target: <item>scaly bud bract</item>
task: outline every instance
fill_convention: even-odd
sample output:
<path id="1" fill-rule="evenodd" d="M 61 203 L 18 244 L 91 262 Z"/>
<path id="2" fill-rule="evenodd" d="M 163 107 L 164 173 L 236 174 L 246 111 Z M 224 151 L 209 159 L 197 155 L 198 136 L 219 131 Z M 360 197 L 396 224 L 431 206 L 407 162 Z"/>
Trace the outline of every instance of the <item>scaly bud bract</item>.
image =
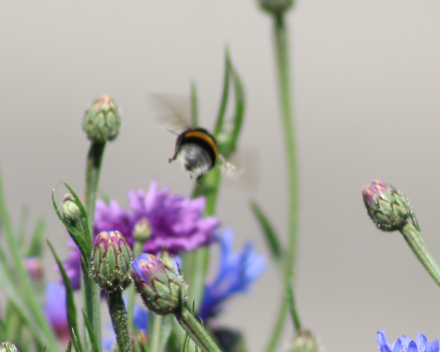
<path id="1" fill-rule="evenodd" d="M 80 217 L 81 216 L 81 212 L 74 198 L 71 194 L 66 194 L 64 197 L 62 204 L 62 212 L 64 219 L 68 222 L 73 225 Z"/>
<path id="2" fill-rule="evenodd" d="M 110 96 L 104 95 L 93 102 L 89 109 L 86 112 L 83 121 L 83 130 L 90 141 L 103 143 L 107 141 L 112 141 L 118 136 L 121 124 L 120 109 Z"/>
<path id="3" fill-rule="evenodd" d="M 148 309 L 157 314 L 164 315 L 174 313 L 181 309 L 186 298 L 185 296 L 186 286 L 182 276 L 176 272 L 174 268 L 166 264 L 152 254 L 141 253 L 133 262 L 131 269 L 131 275 L 134 281 L 137 290 L 141 296 Z"/>
<path id="4" fill-rule="evenodd" d="M 363 198 L 368 214 L 378 228 L 384 231 L 394 231 L 400 229 L 404 225 L 405 225 L 411 213 L 411 205 L 406 197 L 392 186 L 386 183 L 376 180 L 374 180 L 363 189 Z"/>
<path id="5" fill-rule="evenodd" d="M 135 225 L 133 229 L 133 236 L 136 242 L 138 242 L 142 244 L 142 245 L 150 238 L 152 233 L 150 224 L 147 218 L 142 218 L 142 219 L 138 221 Z"/>
<path id="6" fill-rule="evenodd" d="M 130 266 L 133 259 L 133 254 L 125 239 L 119 231 L 103 231 L 95 238 L 95 243 L 94 250 L 91 261 L 91 267 L 90 271 L 91 275 L 99 286 L 104 290 L 108 291 L 123 290 L 129 285 L 131 281 L 129 273 Z"/>
<path id="7" fill-rule="evenodd" d="M 294 3 L 294 0 L 258 0 L 259 2 L 260 7 L 264 10 L 272 14 L 281 14 L 291 9 Z"/>
<path id="8" fill-rule="evenodd" d="M 304 330 L 300 330 L 296 336 L 291 340 L 289 347 L 289 352 L 319 352 L 320 349 L 316 339 L 310 331 Z"/>
<path id="9" fill-rule="evenodd" d="M 18 350 L 14 344 L 8 342 L 4 342 L 0 344 L 0 352 L 18 352 Z"/>

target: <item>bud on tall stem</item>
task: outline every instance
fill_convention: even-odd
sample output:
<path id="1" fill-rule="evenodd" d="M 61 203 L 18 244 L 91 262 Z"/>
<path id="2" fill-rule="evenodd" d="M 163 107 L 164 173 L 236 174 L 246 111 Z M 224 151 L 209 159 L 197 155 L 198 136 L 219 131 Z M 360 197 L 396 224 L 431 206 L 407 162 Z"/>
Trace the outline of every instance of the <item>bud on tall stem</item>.
<path id="1" fill-rule="evenodd" d="M 137 289 L 148 309 L 157 314 L 161 315 L 174 314 L 177 320 L 182 327 L 199 347 L 204 351 L 213 352 L 220 352 L 220 350 L 202 326 L 184 304 L 186 299 L 185 295 L 186 287 L 183 277 L 172 268 L 169 260 L 165 263 L 153 255 L 142 253 L 135 260 L 132 265 L 131 274 Z"/>
<path id="2" fill-rule="evenodd" d="M 400 231 L 408 245 L 421 263 L 436 283 L 440 286 L 440 268 L 430 253 L 426 245 L 418 226 L 417 220 L 408 200 L 404 195 L 392 186 L 378 180 L 374 180 L 367 186 L 363 189 L 363 198 L 368 214 L 378 228 L 384 231 Z M 412 224 L 408 221 L 411 220 Z"/>

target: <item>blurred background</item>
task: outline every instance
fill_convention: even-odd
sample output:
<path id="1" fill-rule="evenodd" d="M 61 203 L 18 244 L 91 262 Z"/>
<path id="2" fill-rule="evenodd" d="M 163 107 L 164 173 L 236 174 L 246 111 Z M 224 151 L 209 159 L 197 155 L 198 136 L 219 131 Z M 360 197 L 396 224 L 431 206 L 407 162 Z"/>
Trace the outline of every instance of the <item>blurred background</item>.
<path id="1" fill-rule="evenodd" d="M 174 150 L 175 135 L 159 130 L 146 100 L 150 92 L 189 94 L 190 81 L 194 81 L 198 89 L 201 124 L 211 128 L 219 105 L 226 45 L 246 88 L 246 119 L 239 146 L 257 150 L 260 158 L 261 185 L 256 191 L 222 188 L 217 214 L 224 224 L 234 227 L 237 250 L 250 238 L 259 252 L 266 252 L 264 242 L 247 202 L 256 198 L 283 236 L 287 229 L 285 159 L 276 90 L 270 18 L 259 10 L 255 1 L 144 1 L 38 2 L 5 0 L 0 3 L 0 152 L 1 172 L 16 228 L 23 205 L 29 205 L 34 222 L 40 215 L 47 219 L 47 235 L 64 259 L 67 252 L 66 235 L 53 210 L 50 197 L 51 191 L 60 181 L 66 181 L 80 194 L 84 188 L 85 158 L 89 145 L 80 128 L 87 104 L 104 93 L 111 95 L 122 108 L 123 126 L 118 139 L 107 146 L 101 174 L 101 186 L 122 205 L 126 206 L 128 190 L 148 187 L 153 179 L 158 179 L 160 187 L 170 187 L 173 192 L 188 196 L 194 184 L 179 166 L 167 163 Z M 301 200 L 299 249 L 296 282 L 297 306 L 304 326 L 313 330 L 327 351 L 376 351 L 375 331 L 385 329 L 391 341 L 404 334 L 414 339 L 420 330 L 431 340 L 438 338 L 440 292 L 398 233 L 382 233 L 373 226 L 362 204 L 361 189 L 375 177 L 393 184 L 411 199 L 429 249 L 440 260 L 439 214 L 440 210 L 440 20 L 440 2 L 432 0 L 306 0 L 299 0 L 289 18 L 296 130 L 299 155 Z M 277 273 L 271 265 L 249 294 L 232 300 L 219 322 L 245 330 L 250 351 L 261 351 L 266 344 L 278 304 L 281 287 Z M 47 250 L 46 278 L 56 279 L 53 258 Z M 292 332 L 290 321 L 278 350 L 284 351 Z"/>

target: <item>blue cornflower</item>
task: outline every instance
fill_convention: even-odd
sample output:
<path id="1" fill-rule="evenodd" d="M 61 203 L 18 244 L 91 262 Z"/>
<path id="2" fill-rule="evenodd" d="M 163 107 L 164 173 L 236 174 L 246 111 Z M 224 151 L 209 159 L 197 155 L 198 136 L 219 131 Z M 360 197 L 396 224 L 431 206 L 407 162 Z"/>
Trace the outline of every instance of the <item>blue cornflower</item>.
<path id="1" fill-rule="evenodd" d="M 245 245 L 242 250 L 237 253 L 233 253 L 233 233 L 231 228 L 226 228 L 220 238 L 220 257 L 217 275 L 215 279 L 206 283 L 202 305 L 199 315 L 204 321 L 217 315 L 223 308 L 222 303 L 234 294 L 247 291 L 251 285 L 263 272 L 266 264 L 264 255 L 256 254 L 253 250 L 252 242 L 248 241 Z"/>
<path id="2" fill-rule="evenodd" d="M 377 344 L 381 352 L 439 352 L 439 343 L 437 339 L 432 342 L 433 343 L 428 343 L 426 336 L 419 332 L 415 341 L 404 335 L 398 339 L 390 345 L 387 341 L 386 336 L 384 331 L 381 332 L 377 332 Z"/>

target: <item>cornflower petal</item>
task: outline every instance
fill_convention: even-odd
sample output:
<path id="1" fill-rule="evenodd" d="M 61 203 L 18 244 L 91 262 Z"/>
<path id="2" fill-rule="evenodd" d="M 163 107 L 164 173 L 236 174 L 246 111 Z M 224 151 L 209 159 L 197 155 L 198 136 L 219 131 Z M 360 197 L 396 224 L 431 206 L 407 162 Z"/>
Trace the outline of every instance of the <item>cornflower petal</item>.
<path id="1" fill-rule="evenodd" d="M 242 250 L 233 254 L 233 233 L 230 228 L 226 228 L 220 238 L 220 256 L 216 279 L 206 283 L 202 305 L 199 315 L 205 321 L 217 315 L 223 308 L 223 302 L 230 297 L 238 293 L 246 292 L 254 281 L 261 275 L 265 268 L 265 256 L 254 253 L 251 242 L 247 242 Z"/>

